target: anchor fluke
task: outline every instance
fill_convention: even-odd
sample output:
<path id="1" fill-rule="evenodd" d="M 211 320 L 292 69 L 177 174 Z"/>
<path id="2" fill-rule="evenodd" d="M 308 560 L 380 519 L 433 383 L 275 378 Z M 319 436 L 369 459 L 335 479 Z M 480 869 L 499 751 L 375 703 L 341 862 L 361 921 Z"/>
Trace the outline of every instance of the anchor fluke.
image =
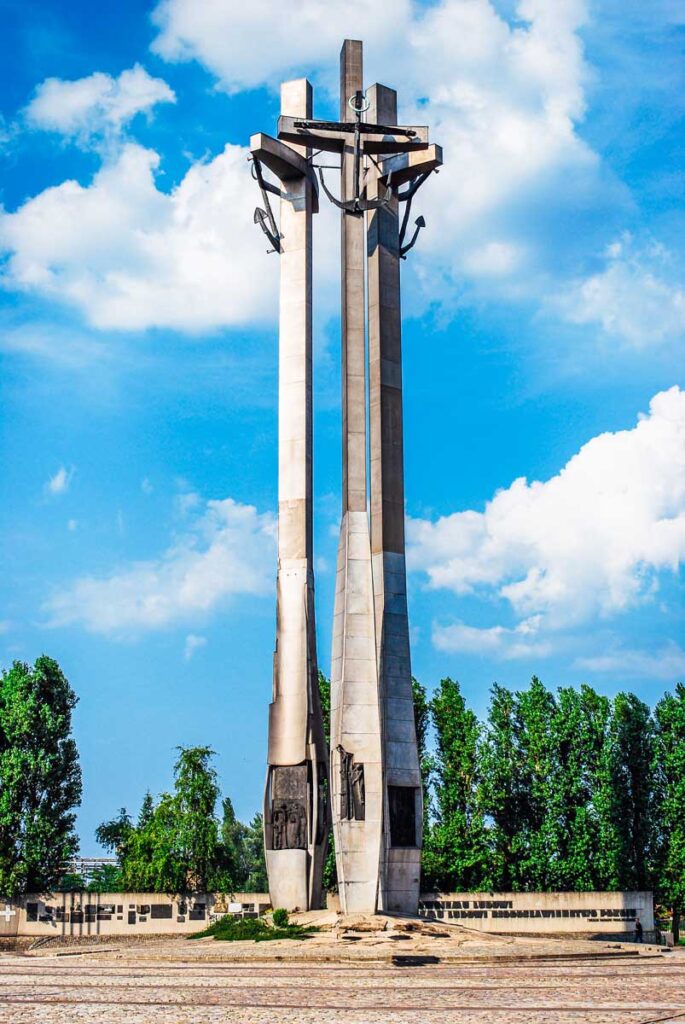
<path id="1" fill-rule="evenodd" d="M 258 225 L 267 237 L 273 247 L 268 253 L 275 252 L 281 253 L 282 249 L 280 240 L 283 236 L 278 231 L 273 216 L 269 216 L 270 210 L 268 212 L 256 206 L 254 213 L 254 223 Z"/>
<path id="2" fill-rule="evenodd" d="M 415 228 L 412 237 L 408 243 L 400 248 L 400 259 L 406 259 L 406 254 L 415 246 L 419 234 L 422 228 L 426 227 L 426 222 L 423 216 L 419 216 L 415 222 Z"/>

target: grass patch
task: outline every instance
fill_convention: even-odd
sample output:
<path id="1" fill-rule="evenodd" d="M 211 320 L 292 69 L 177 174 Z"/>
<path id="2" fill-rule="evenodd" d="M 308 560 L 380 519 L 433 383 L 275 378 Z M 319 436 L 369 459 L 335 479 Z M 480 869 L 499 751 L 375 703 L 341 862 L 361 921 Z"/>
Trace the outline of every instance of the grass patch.
<path id="1" fill-rule="evenodd" d="M 308 938 L 312 933 L 319 929 L 314 926 L 305 926 L 293 924 L 277 927 L 270 924 L 263 918 L 237 918 L 230 916 L 226 916 L 215 922 L 203 931 L 188 936 L 189 939 L 197 939 L 210 936 L 219 941 L 253 941 L 258 942 L 285 939 L 295 940 Z"/>

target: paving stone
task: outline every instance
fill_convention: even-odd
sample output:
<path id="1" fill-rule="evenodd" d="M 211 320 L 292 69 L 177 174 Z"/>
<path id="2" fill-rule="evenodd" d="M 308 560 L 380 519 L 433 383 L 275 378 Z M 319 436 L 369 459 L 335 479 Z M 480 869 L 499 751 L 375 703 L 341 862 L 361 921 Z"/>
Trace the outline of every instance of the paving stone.
<path id="1" fill-rule="evenodd" d="M 415 933 L 399 930 L 389 921 L 386 930 L 359 934 L 323 931 L 305 942 L 239 943 L 169 939 L 143 943 L 127 942 L 114 947 L 43 947 L 30 953 L 0 953 L 0 1024 L 45 1024 L 96 1021 L 100 1024 L 234 1024 L 333 1024 L 404 1024 L 428 1021 L 438 1024 L 640 1024 L 685 1024 L 685 953 L 611 943 L 500 938 L 452 926 L 438 934 L 421 929 Z"/>

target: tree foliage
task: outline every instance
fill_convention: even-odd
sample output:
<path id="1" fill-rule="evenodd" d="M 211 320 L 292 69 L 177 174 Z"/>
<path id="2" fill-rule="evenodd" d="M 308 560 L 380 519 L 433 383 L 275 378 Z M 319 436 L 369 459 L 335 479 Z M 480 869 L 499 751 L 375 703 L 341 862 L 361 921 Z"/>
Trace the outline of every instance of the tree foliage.
<path id="1" fill-rule="evenodd" d="M 123 807 L 113 819 L 101 824 L 96 830 L 96 838 L 107 849 L 115 853 L 118 859 L 119 885 L 123 890 L 174 893 L 217 891 L 262 891 L 267 887 L 263 848 L 261 816 L 257 815 L 248 826 L 238 822 L 230 798 L 223 799 L 221 821 L 216 818 L 216 807 L 219 797 L 216 773 L 212 763 L 213 751 L 207 747 L 180 748 L 174 770 L 174 793 L 162 793 L 156 802 L 147 792 L 136 823 Z"/>
<path id="2" fill-rule="evenodd" d="M 330 680 L 319 670 L 318 677 L 320 706 L 322 713 L 325 743 L 330 750 L 330 727 L 331 687 Z M 323 886 L 325 891 L 336 892 L 338 888 L 337 871 L 334 837 L 331 829 L 329 836 L 328 847 L 323 872 Z"/>
<path id="3" fill-rule="evenodd" d="M 512 691 L 500 685 L 493 686 L 486 720 L 481 724 L 467 707 L 457 683 L 443 679 L 430 701 L 418 693 L 417 724 L 432 811 L 424 842 L 423 864 L 424 884 L 447 889 L 495 889 L 499 891 L 573 890 L 656 890 L 677 916 L 685 907 L 685 689 L 680 685 L 660 702 L 654 714 L 635 695 L 620 693 L 611 701 L 586 685 L 548 690 L 536 676 L 526 690 Z M 425 733 L 419 729 L 419 717 L 428 707 L 435 753 L 427 755 Z"/>
<path id="4" fill-rule="evenodd" d="M 28 891 L 41 892 L 54 887 L 63 873 L 65 864 L 79 851 L 75 829 L 75 810 L 81 799 L 81 774 L 76 746 L 71 734 L 72 714 L 78 700 L 56 661 L 41 655 L 32 666 L 17 661 L 0 676 L 0 891 L 8 898 Z"/>
<path id="5" fill-rule="evenodd" d="M 480 771 L 481 757 L 482 729 L 474 713 L 467 708 L 458 684 L 449 678 L 444 678 L 430 704 L 430 711 L 436 735 L 436 752 L 433 765 L 436 816 L 425 838 L 424 873 L 426 882 L 444 890 L 459 888 L 470 890 L 490 887 L 489 863 L 486 826 L 483 811 Z"/>
<path id="6" fill-rule="evenodd" d="M 675 693 L 666 695 L 656 706 L 657 736 L 657 762 L 659 767 L 660 811 L 662 834 L 657 860 L 658 864 L 657 889 L 659 895 L 671 910 L 674 939 L 678 942 L 680 917 L 685 907 L 685 685 L 679 683 L 675 688 Z"/>

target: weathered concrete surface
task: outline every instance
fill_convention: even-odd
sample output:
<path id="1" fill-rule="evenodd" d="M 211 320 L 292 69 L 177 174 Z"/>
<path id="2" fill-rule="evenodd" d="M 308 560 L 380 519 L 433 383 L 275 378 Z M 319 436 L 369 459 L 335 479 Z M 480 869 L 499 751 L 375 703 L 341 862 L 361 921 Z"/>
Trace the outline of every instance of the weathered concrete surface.
<path id="1" fill-rule="evenodd" d="M 267 150 L 258 148 L 268 168 L 281 177 L 280 228 L 282 236 L 280 257 L 278 486 L 279 496 L 277 600 L 277 635 L 274 663 L 273 699 L 269 715 L 268 767 L 264 804 L 264 824 L 266 860 L 272 904 L 288 909 L 320 907 L 323 864 L 327 844 L 328 817 L 324 793 L 328 761 L 319 702 L 315 620 L 312 525 L 312 217 L 315 196 L 309 173 L 297 173 L 309 150 L 267 139 L 267 144 L 287 158 L 274 163 Z M 273 818 L 277 785 L 275 772 L 299 765 L 307 765 L 306 790 L 297 795 L 306 815 L 306 848 L 285 848 Z M 289 116 L 310 117 L 312 113 L 312 87 L 306 79 L 299 79 L 281 84 L 281 114 Z M 297 160 L 288 164 L 288 153 L 295 153 Z M 261 147 L 266 137 L 256 137 Z"/>
<path id="2" fill-rule="evenodd" d="M 365 317 L 364 312 L 365 230 L 363 217 L 341 213 L 342 320 L 343 501 L 341 530 L 338 553 L 331 670 L 331 752 L 330 765 L 333 825 L 341 906 L 348 911 L 373 912 L 377 909 L 383 820 L 383 785 L 381 731 L 370 535 L 367 511 Z M 340 746 L 364 768 L 365 812 L 363 821 L 344 818 L 341 811 Z M 363 88 L 362 43 L 346 39 L 340 57 L 340 120 L 355 120 L 347 101 Z M 341 194 L 343 201 L 354 196 L 354 156 L 352 147 L 347 143 L 341 157 Z"/>
<path id="3" fill-rule="evenodd" d="M 384 775 L 383 849 L 380 876 L 379 908 L 396 912 L 416 913 L 419 898 L 422 821 L 422 792 L 413 707 L 405 558 L 401 316 L 398 199 L 394 198 L 389 205 L 368 213 L 367 255 L 368 265 L 368 295 L 371 540 Z M 392 836 L 392 786 L 409 790 L 413 807 L 413 835 L 399 844 Z M 393 125 L 397 122 L 397 93 L 377 83 L 368 90 L 370 123 Z M 370 181 L 369 194 L 373 200 L 379 197 L 379 180 L 377 176 Z"/>
<path id="4" fill-rule="evenodd" d="M 615 944 L 491 939 L 454 927 L 407 933 L 399 920 L 381 932 L 323 932 L 306 942 L 255 944 L 170 940 L 74 954 L 74 949 L 36 951 L 35 955 L 0 955 L 0 1024 L 63 1024 L 63 1020 L 109 1024 L 209 1024 L 215 1022 L 250 1024 L 311 1024 L 394 1024 L 400 1022 L 519 1024 L 642 1024 L 685 1020 L 685 955 Z"/>

